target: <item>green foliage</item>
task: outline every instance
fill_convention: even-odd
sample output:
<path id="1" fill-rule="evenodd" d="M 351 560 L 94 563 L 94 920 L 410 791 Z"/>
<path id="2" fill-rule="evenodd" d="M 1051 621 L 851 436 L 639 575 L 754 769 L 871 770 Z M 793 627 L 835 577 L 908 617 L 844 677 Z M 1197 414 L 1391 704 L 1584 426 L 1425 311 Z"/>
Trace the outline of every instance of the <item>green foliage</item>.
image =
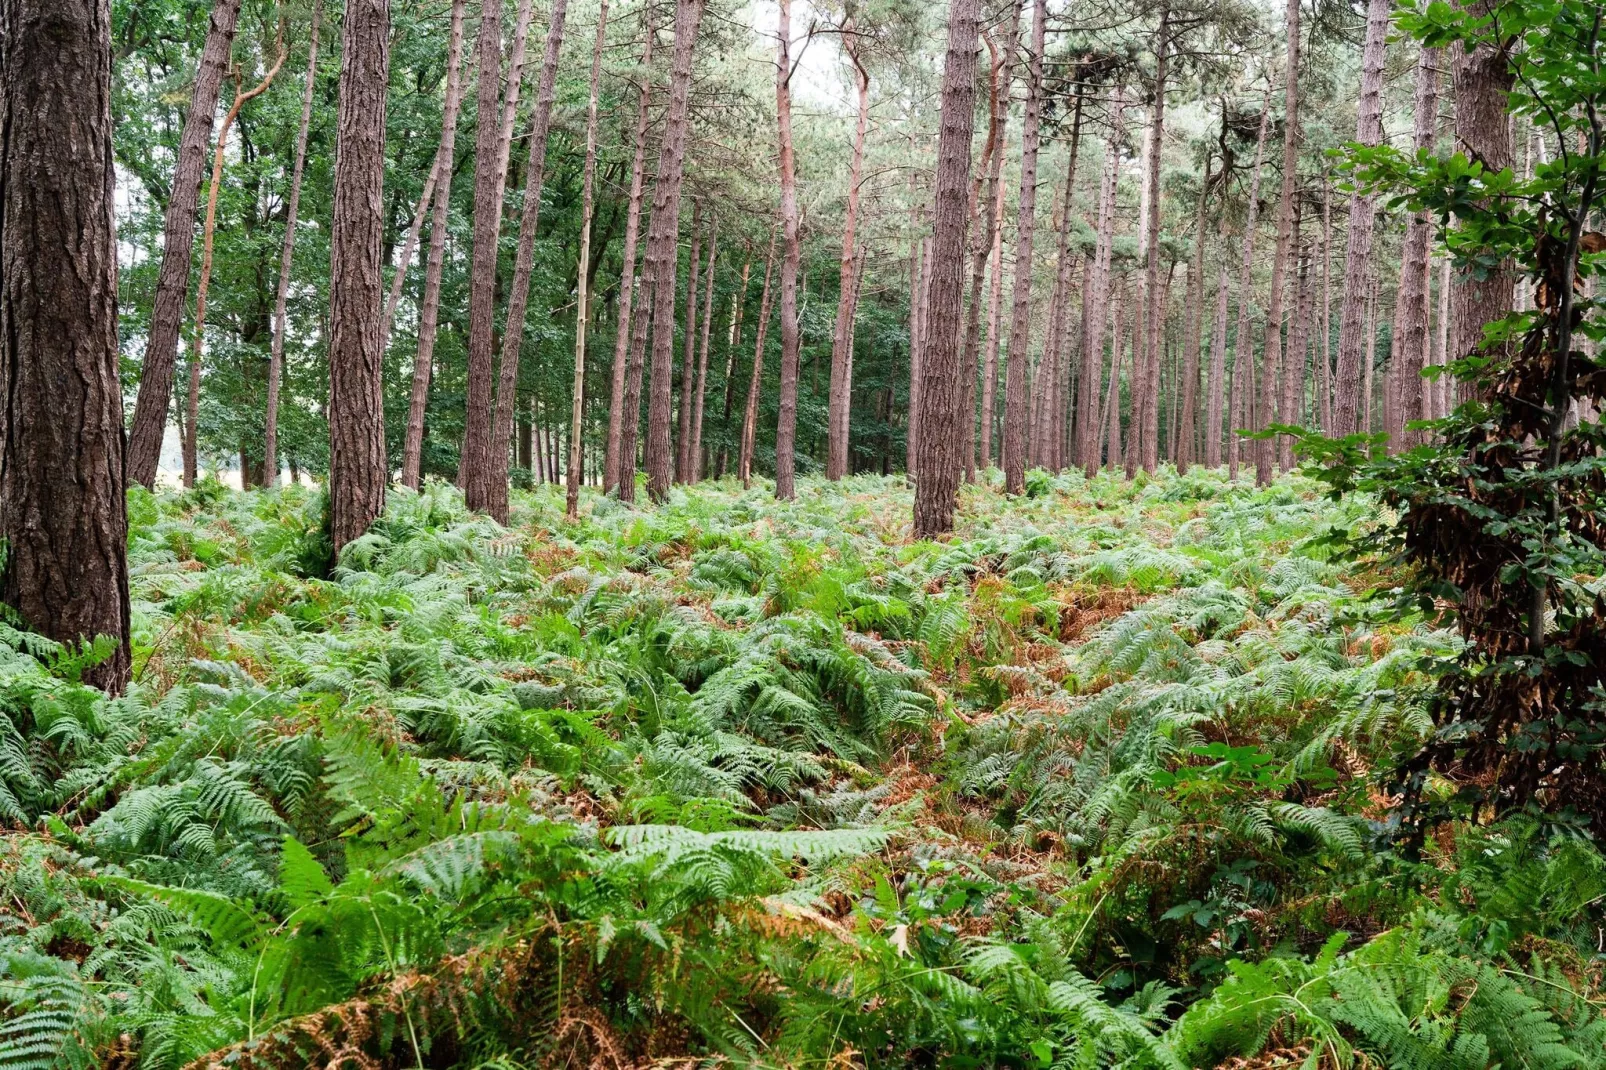
<path id="1" fill-rule="evenodd" d="M 1320 536 L 1372 514 L 1364 499 L 1332 505 L 1300 480 L 1256 491 L 1198 473 L 1131 486 L 1059 476 L 1042 496 L 1013 502 L 978 488 L 962 535 L 944 546 L 889 541 L 863 495 L 908 503 L 901 481 L 862 478 L 782 504 L 724 483 L 676 493 L 664 508 L 638 513 L 590 497 L 572 525 L 552 492 L 517 495 L 511 530 L 472 517 L 448 487 L 396 493 L 384 518 L 328 572 L 299 563 L 320 504 L 303 490 L 132 498 L 137 685 L 116 701 L 82 686 L 61 650 L 15 630 L 0 634 L 1 781 L 10 793 L 0 890 L 0 1066 L 302 1067 L 346 1049 L 377 1065 L 540 1066 L 681 1057 L 760 1065 L 1198 1066 L 1279 1047 L 1342 1063 L 1594 1065 L 1602 1048 L 1597 937 L 1606 879 L 1599 851 L 1579 832 L 1533 822 L 1464 829 L 1419 864 L 1377 849 L 1380 811 L 1369 772 L 1430 731 L 1423 660 L 1453 656 L 1458 641 L 1423 618 L 1379 622 Z"/>

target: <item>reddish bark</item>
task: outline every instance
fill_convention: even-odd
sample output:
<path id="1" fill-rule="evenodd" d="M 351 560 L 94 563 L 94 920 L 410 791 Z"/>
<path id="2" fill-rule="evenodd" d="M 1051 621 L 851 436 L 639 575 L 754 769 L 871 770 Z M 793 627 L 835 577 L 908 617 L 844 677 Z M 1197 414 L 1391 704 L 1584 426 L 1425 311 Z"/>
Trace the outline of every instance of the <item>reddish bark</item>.
<path id="1" fill-rule="evenodd" d="M 1024 493 L 1028 410 L 1026 375 L 1030 333 L 1032 272 L 1035 216 L 1036 174 L 1043 89 L 1043 67 L 1046 21 L 1046 0 L 1034 0 L 1032 43 L 1028 55 L 1028 91 L 1022 133 L 1021 181 L 1018 208 L 1013 314 L 1005 372 L 1005 414 L 1002 465 L 1004 470 L 1006 494 Z"/>
<path id="2" fill-rule="evenodd" d="M 1238 311 L 1234 336 L 1234 357 L 1230 398 L 1228 456 L 1229 479 L 1237 479 L 1241 448 L 1239 430 L 1249 428 L 1250 421 L 1247 417 L 1249 400 L 1253 395 L 1252 379 L 1254 360 L 1250 327 L 1253 281 L 1252 271 L 1265 145 L 1269 122 L 1269 96 L 1263 96 L 1242 247 L 1239 287 Z"/>
<path id="3" fill-rule="evenodd" d="M 1375 198 L 1358 190 L 1351 194 L 1349 205 L 1348 244 L 1340 322 L 1335 411 L 1333 431 L 1342 435 L 1355 433 L 1362 405 L 1363 315 L 1367 289 L 1366 280 L 1372 256 L 1375 222 Z M 1386 36 L 1392 5 L 1389 0 L 1369 0 L 1367 33 L 1363 50 L 1360 92 L 1355 140 L 1363 145 L 1378 145 L 1382 139 L 1381 92 Z M 1498 124 L 1503 131 L 1506 119 L 1502 110 Z M 1510 285 L 1505 286 L 1509 302 Z"/>
<path id="4" fill-rule="evenodd" d="M 1295 222 L 1294 196 L 1298 181 L 1298 148 L 1300 131 L 1298 109 L 1298 75 L 1300 56 L 1300 0 L 1288 0 L 1285 9 L 1285 83 L 1284 136 L 1277 229 L 1271 280 L 1271 292 L 1266 313 L 1261 382 L 1261 417 L 1257 429 L 1262 430 L 1275 419 L 1278 372 L 1282 362 L 1284 287 Z M 1257 484 L 1264 485 L 1270 482 L 1277 444 L 1271 439 L 1258 439 L 1254 446 Z"/>
<path id="5" fill-rule="evenodd" d="M 1124 103 L 1119 93 L 1113 104 L 1111 115 L 1112 136 L 1106 146 L 1104 168 L 1100 191 L 1096 246 L 1091 290 L 1083 296 L 1087 310 L 1087 327 L 1077 405 L 1078 460 L 1087 478 L 1092 478 L 1100 463 L 1103 426 L 1100 407 L 1100 390 L 1103 380 L 1103 354 L 1110 293 L 1110 271 L 1115 223 L 1116 197 L 1119 174 L 1119 143 Z M 1120 342 L 1112 344 L 1112 376 L 1119 365 Z M 1114 337 L 1119 338 L 1118 327 Z"/>
<path id="6" fill-rule="evenodd" d="M 554 0 L 550 16 L 537 95 L 528 136 L 529 145 L 525 169 L 525 184 L 513 279 L 509 293 L 493 422 L 485 509 L 497 522 L 505 524 L 509 521 L 509 470 L 518 372 L 526 325 L 525 318 L 533 269 L 534 250 L 544 178 L 545 158 L 568 0 Z"/>
<path id="7" fill-rule="evenodd" d="M 672 396 L 672 359 L 677 268 L 676 241 L 689 119 L 689 97 L 694 48 L 705 0 L 677 0 L 668 107 L 654 188 L 652 220 L 649 229 L 646 274 L 653 292 L 651 381 L 646 456 L 649 495 L 657 502 L 666 497 L 672 481 L 672 458 L 669 426 Z"/>
<path id="8" fill-rule="evenodd" d="M 126 458 L 128 481 L 150 487 L 154 486 L 172 393 L 180 330 L 185 315 L 199 193 L 222 81 L 227 69 L 241 0 L 217 0 L 210 22 L 181 139 L 164 224 L 163 252 L 141 369 L 140 386 L 129 435 Z"/>
<path id="9" fill-rule="evenodd" d="M 107 655 L 84 671 L 85 681 L 118 695 L 128 683 L 130 614 L 122 407 L 118 370 L 117 258 L 114 220 L 111 97 L 111 14 L 108 0 L 10 0 L 0 8 L 0 308 L 0 536 L 6 549 L 0 571 L 0 599 L 31 629 L 71 647 L 103 635 L 111 641 Z"/>
<path id="10" fill-rule="evenodd" d="M 498 261 L 504 191 L 514 120 L 522 79 L 522 63 L 529 21 L 530 0 L 520 0 L 500 122 L 492 122 L 498 111 L 501 58 L 501 0 L 482 0 L 478 41 L 479 69 L 473 235 L 470 283 L 465 426 L 457 478 L 469 508 L 486 513 L 494 503 L 492 485 L 493 360 Z"/>
<path id="11" fill-rule="evenodd" d="M 384 429 L 380 327 L 382 216 L 386 92 L 388 87 L 390 22 L 389 0 L 346 0 L 339 96 L 333 216 L 330 232 L 330 460 L 329 487 L 331 538 L 336 551 L 364 533 L 383 509 L 389 477 Z"/>

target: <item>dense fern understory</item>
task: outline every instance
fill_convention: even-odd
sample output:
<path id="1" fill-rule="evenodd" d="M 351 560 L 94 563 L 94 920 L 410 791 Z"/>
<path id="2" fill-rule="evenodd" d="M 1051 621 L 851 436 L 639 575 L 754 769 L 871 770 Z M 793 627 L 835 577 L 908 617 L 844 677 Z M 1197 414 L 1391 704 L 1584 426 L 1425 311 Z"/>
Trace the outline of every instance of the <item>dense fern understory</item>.
<path id="1" fill-rule="evenodd" d="M 507 531 L 466 512 L 450 488 L 396 494 L 386 515 L 327 578 L 319 501 L 299 490 L 236 495 L 212 484 L 182 497 L 132 498 L 137 687 L 115 701 L 74 682 L 86 659 L 0 627 L 0 814 L 0 1067 L 85 1067 L 1189 1066 L 1586 1067 L 1606 1065 L 1606 862 L 1583 832 L 1530 819 L 1442 829 L 1420 859 L 1395 853 L 1376 773 L 1428 731 L 1426 666 L 1457 651 L 1436 622 L 1388 623 L 1357 596 L 1391 580 L 1327 558 L 1327 528 L 1380 521 L 1368 501 L 1327 502 L 1299 479 L 1258 490 L 1200 472 L 1133 483 L 1033 473 L 1024 500 L 967 487 L 958 539 L 910 544 L 901 479 L 806 484 L 793 505 L 724 482 L 681 492 L 652 512 L 589 498 L 571 526 L 558 491 L 521 496 Z"/>

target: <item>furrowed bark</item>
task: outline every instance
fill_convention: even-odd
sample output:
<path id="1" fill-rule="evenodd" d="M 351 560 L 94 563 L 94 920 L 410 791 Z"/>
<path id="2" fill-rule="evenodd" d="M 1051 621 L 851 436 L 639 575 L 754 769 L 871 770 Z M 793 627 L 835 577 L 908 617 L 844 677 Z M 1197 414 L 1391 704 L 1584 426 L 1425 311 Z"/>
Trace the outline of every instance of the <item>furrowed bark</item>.
<path id="1" fill-rule="evenodd" d="M 1333 431 L 1341 436 L 1356 432 L 1362 405 L 1363 320 L 1375 227 L 1375 198 L 1359 191 L 1350 194 L 1348 236 L 1340 327 Z M 1367 31 L 1363 50 L 1360 92 L 1355 140 L 1365 146 L 1379 145 L 1382 137 L 1381 92 L 1386 36 L 1392 6 L 1389 0 L 1369 0 Z M 1505 130 L 1505 118 L 1502 110 L 1498 125 Z M 1509 304 L 1511 286 L 1506 283 L 1506 299 Z"/>
<path id="2" fill-rule="evenodd" d="M 383 510 L 389 477 L 384 429 L 380 327 L 382 218 L 381 211 L 384 170 L 385 108 L 389 74 L 390 0 L 347 0 L 343 25 L 333 216 L 330 232 L 330 451 L 329 496 L 331 537 L 336 552 L 365 532 Z"/>
<path id="3" fill-rule="evenodd" d="M 643 8 L 646 41 L 642 61 L 642 84 L 639 92 L 631 181 L 616 320 L 617 325 L 612 369 L 608 432 L 605 449 L 603 488 L 605 492 L 619 487 L 621 442 L 625 420 L 639 422 L 639 410 L 627 412 L 625 404 L 626 383 L 629 360 L 633 301 L 635 293 L 637 252 L 643 196 L 651 88 L 651 68 L 655 31 L 647 16 L 651 10 L 651 4 Z"/>
<path id="4" fill-rule="evenodd" d="M 916 476 L 913 528 L 915 538 L 929 538 L 952 532 L 959 476 L 960 438 L 965 422 L 959 409 L 963 393 L 959 328 L 963 294 L 962 270 L 966 239 L 967 189 L 970 178 L 979 13 L 979 0 L 951 0 L 948 41 L 943 77 L 937 166 L 935 178 L 933 230 L 922 359 L 924 367 L 919 391 L 923 425 L 914 465 Z"/>
<path id="5" fill-rule="evenodd" d="M 1018 209 L 1013 315 L 1005 372 L 1005 416 L 1003 455 L 1006 494 L 1023 494 L 1027 439 L 1028 402 L 1026 378 L 1031 316 L 1037 158 L 1043 90 L 1043 67 L 1046 21 L 1046 0 L 1034 0 L 1032 41 L 1028 57 L 1028 91 L 1022 134 L 1021 179 Z"/>
<path id="6" fill-rule="evenodd" d="M 0 597 L 26 627 L 73 649 L 102 635 L 111 642 L 104 657 L 84 670 L 84 681 L 116 695 L 128 684 L 131 659 L 123 414 L 118 367 L 117 255 L 113 201 L 111 15 L 108 0 L 9 0 L 0 7 L 0 260 L 0 507 L 0 536 L 6 549 L 0 571 Z"/>

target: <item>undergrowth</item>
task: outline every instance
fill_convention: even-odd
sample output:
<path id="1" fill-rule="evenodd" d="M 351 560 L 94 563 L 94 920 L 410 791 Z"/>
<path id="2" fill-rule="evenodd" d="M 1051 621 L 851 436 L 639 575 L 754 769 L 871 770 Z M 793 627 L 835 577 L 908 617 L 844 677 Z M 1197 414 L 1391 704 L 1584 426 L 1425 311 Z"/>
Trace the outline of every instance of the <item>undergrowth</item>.
<path id="1" fill-rule="evenodd" d="M 1364 498 L 1334 504 L 1297 479 L 1258 490 L 1200 472 L 1131 483 L 1034 473 L 1025 499 L 970 486 L 953 542 L 909 543 L 902 481 L 869 477 L 808 485 L 792 505 L 726 482 L 680 491 L 652 512 L 589 497 L 574 525 L 552 489 L 518 496 L 511 530 L 472 516 L 448 487 L 394 493 L 387 514 L 330 569 L 319 500 L 300 489 L 239 495 L 216 488 L 131 500 L 137 685 L 113 700 L 77 682 L 94 651 L 68 651 L 0 624 L 0 1067 L 1072 1066 L 1587 1067 L 1606 1065 L 1605 862 L 1584 831 L 1527 818 L 1445 826 L 1420 857 L 1397 855 L 1380 776 L 1433 729 L 1426 710 L 1436 665 L 1459 651 L 1440 621 L 1376 615 L 1366 594 L 1394 580 L 1329 558 L 1325 531 L 1388 521 Z"/>

